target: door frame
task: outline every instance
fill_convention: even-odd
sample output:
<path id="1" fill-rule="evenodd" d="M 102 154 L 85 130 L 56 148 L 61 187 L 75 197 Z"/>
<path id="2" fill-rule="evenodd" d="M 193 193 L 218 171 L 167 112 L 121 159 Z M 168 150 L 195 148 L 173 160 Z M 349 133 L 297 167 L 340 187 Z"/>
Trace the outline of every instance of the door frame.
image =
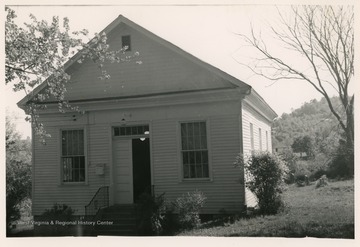
<path id="1" fill-rule="evenodd" d="M 108 126 L 110 143 L 111 145 L 109 149 L 110 165 L 110 185 L 109 196 L 110 206 L 115 204 L 116 191 L 114 188 L 116 181 L 114 172 L 115 170 L 115 164 L 113 156 L 114 154 L 113 152 L 114 140 L 121 139 L 125 139 L 130 140 L 138 138 L 143 137 L 149 138 L 150 152 L 150 165 L 151 187 L 152 191 L 154 187 L 154 177 L 153 154 L 153 147 L 152 138 L 153 140 L 152 121 L 130 121 L 125 124 L 121 122 L 116 122 L 112 123 Z M 125 127 L 138 126 L 140 125 L 149 125 L 149 135 L 144 135 L 114 136 L 114 127 Z M 132 161 L 132 144 L 131 147 L 131 170 L 133 166 Z M 133 188 L 132 191 L 133 193 Z"/>

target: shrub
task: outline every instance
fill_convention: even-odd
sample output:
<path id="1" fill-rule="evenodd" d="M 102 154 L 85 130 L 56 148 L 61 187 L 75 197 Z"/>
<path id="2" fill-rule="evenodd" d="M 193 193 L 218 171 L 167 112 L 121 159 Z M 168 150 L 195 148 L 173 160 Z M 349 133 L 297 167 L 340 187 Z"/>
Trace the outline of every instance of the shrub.
<path id="1" fill-rule="evenodd" d="M 69 221 L 70 221 L 73 219 L 75 211 L 69 206 L 65 204 L 59 204 L 55 203 L 51 209 L 47 209 L 42 215 L 45 219 L 50 220 Z"/>
<path id="2" fill-rule="evenodd" d="M 281 194 L 284 188 L 284 180 L 287 170 L 287 168 L 282 160 L 276 155 L 271 154 L 268 152 L 260 152 L 258 153 L 254 153 L 248 158 L 246 162 L 242 159 L 238 157 L 236 163 L 239 165 L 243 164 L 245 169 L 246 183 L 247 188 L 249 188 L 251 192 L 253 192 L 257 198 L 258 202 L 259 212 L 261 214 L 274 214 L 278 212 L 283 205 Z"/>
<path id="3" fill-rule="evenodd" d="M 139 211 L 140 221 L 138 230 L 141 235 L 160 235 L 163 231 L 163 224 L 167 210 L 165 198 L 164 193 L 158 196 L 154 197 L 148 193 L 144 193 L 140 195 L 139 204 Z"/>
<path id="4" fill-rule="evenodd" d="M 289 171 L 286 176 L 285 178 L 285 182 L 288 184 L 291 184 L 295 182 L 295 173 L 297 165 L 298 158 L 293 152 L 291 149 L 286 149 L 279 153 L 279 155 L 284 162 L 287 167 L 287 168 Z"/>
<path id="5" fill-rule="evenodd" d="M 309 177 L 311 173 L 309 170 L 308 163 L 308 161 L 306 161 L 298 160 L 296 163 L 294 173 L 294 179 L 295 183 L 299 186 L 302 186 L 309 185 Z"/>
<path id="6" fill-rule="evenodd" d="M 326 176 L 327 175 L 324 175 L 322 176 L 316 181 L 315 188 L 323 187 L 328 185 L 328 180 Z"/>
<path id="7" fill-rule="evenodd" d="M 74 221 L 75 218 L 74 213 L 77 212 L 69 206 L 65 204 L 59 204 L 55 203 L 51 208 L 44 211 L 42 215 L 37 219 L 40 221 L 46 221 L 50 222 L 55 221 L 67 222 Z M 62 225 L 54 224 L 50 223 L 50 225 L 42 225 L 35 228 L 35 235 L 40 236 L 71 236 L 77 234 L 73 225 Z"/>
<path id="8" fill-rule="evenodd" d="M 175 208 L 177 209 L 179 214 L 178 217 L 178 222 L 181 228 L 184 229 L 191 229 L 199 226 L 201 222 L 200 220 L 199 213 L 200 209 L 204 206 L 206 198 L 204 194 L 200 191 L 196 190 L 197 191 L 189 192 L 176 199 L 175 203 L 174 204 Z"/>

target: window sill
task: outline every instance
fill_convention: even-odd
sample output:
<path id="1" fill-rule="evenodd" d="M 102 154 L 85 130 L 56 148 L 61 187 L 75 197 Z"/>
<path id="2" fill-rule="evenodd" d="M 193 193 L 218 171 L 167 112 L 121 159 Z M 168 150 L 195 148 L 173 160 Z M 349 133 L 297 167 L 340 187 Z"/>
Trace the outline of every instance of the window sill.
<path id="1" fill-rule="evenodd" d="M 62 182 L 58 185 L 61 186 L 69 187 L 68 186 L 70 187 L 73 186 L 88 186 L 88 183 L 86 182 Z"/>
<path id="2" fill-rule="evenodd" d="M 181 182 L 188 183 L 193 183 L 191 182 L 198 183 L 202 183 L 213 182 L 212 178 L 190 178 L 184 179 L 184 177 L 181 181 Z"/>

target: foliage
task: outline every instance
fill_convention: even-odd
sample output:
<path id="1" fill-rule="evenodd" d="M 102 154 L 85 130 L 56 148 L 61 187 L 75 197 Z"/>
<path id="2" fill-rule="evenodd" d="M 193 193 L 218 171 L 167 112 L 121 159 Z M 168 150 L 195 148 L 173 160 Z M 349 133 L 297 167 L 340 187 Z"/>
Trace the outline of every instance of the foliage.
<path id="1" fill-rule="evenodd" d="M 104 80 L 110 77 L 105 68 L 105 62 L 118 63 L 128 61 L 138 53 L 130 56 L 125 54 L 126 47 L 120 50 L 112 51 L 107 43 L 107 38 L 105 33 L 97 34 L 88 43 L 83 40 L 89 40 L 88 35 L 88 31 L 84 29 L 79 31 L 70 31 L 69 21 L 67 17 L 61 21 L 58 16 L 53 17 L 51 23 L 44 20 L 37 20 L 34 15 L 30 14 L 31 22 L 20 26 L 16 23 L 16 16 L 15 11 L 6 6 L 7 15 L 5 25 L 5 84 L 12 83 L 14 91 L 23 91 L 27 94 L 36 86 L 45 82 L 47 87 L 38 94 L 32 100 L 26 107 L 26 113 L 32 117 L 26 119 L 32 122 L 37 133 L 44 137 L 48 136 L 45 131 L 43 126 L 38 119 L 38 111 L 46 107 L 44 103 L 47 99 L 51 98 L 58 102 L 58 110 L 63 113 L 66 109 L 81 112 L 79 108 L 71 106 L 65 99 L 66 89 L 66 84 L 71 81 L 70 75 L 65 71 L 64 66 L 65 62 L 78 51 L 80 53 L 70 59 L 81 63 L 86 60 L 90 60 L 96 63 L 99 69 L 99 79 Z"/>
<path id="2" fill-rule="evenodd" d="M 281 117 L 275 120 L 272 127 L 274 132 L 273 138 L 274 138 L 275 147 L 290 147 L 296 139 L 306 136 L 310 136 L 313 143 L 313 149 L 315 156 L 319 153 L 330 155 L 336 150 L 341 131 L 339 130 L 337 120 L 332 115 L 327 105 L 326 100 L 323 98 L 318 101 L 314 99 L 288 114 L 284 113 Z M 334 97 L 332 100 L 339 109 L 340 105 L 339 98 Z M 310 111 L 307 109 L 314 109 Z"/>
<path id="3" fill-rule="evenodd" d="M 287 167 L 281 158 L 268 152 L 257 152 L 259 153 L 254 153 L 245 161 L 238 159 L 237 160 L 238 165 L 244 165 L 246 178 L 246 187 L 257 197 L 260 214 L 274 214 L 279 211 L 283 204 L 281 194 L 284 188 L 284 182 L 287 171 Z"/>
<path id="4" fill-rule="evenodd" d="M 140 216 L 139 233 L 142 235 L 158 235 L 162 234 L 163 230 L 163 225 L 167 211 L 166 203 L 164 194 L 159 195 L 155 197 L 147 193 L 143 193 L 140 197 L 139 202 L 139 212 Z"/>
<path id="5" fill-rule="evenodd" d="M 338 149 L 337 149 L 333 158 L 329 164 L 329 167 L 326 174 L 331 178 L 349 178 L 353 177 L 354 173 L 354 149 L 352 148 L 347 147 L 346 142 L 345 140 L 341 139 L 340 138 Z"/>
<path id="6" fill-rule="evenodd" d="M 20 135 L 17 131 L 14 123 L 14 119 L 10 117 L 10 113 L 6 110 L 6 182 L 6 217 L 7 227 L 9 227 L 11 223 L 20 218 L 20 205 L 23 200 L 30 197 L 31 191 L 31 143 L 29 139 L 25 140 L 20 140 Z"/>
<path id="7" fill-rule="evenodd" d="M 287 162 L 290 172 L 290 174 L 300 170 L 306 170 L 310 180 L 316 180 L 325 174 L 330 178 L 341 177 L 351 177 L 353 174 L 353 148 L 347 146 L 344 134 L 340 128 L 339 130 L 338 124 L 335 118 L 331 116 L 324 98 L 319 101 L 313 100 L 309 103 L 305 103 L 301 108 L 293 110 L 291 114 L 283 114 L 283 116 L 275 121 L 273 127 L 274 131 L 274 135 L 280 147 L 292 142 L 305 136 L 309 136 L 312 140 L 313 146 L 312 150 L 314 155 L 308 162 L 291 162 L 291 151 L 284 149 L 287 151 L 281 151 L 281 156 L 288 156 L 286 160 L 290 159 L 290 162 Z M 338 98 L 333 98 L 334 102 L 338 101 L 338 107 L 340 103 Z M 298 167 L 300 164 L 304 166 L 303 168 Z M 301 144 L 298 144 L 299 148 L 301 148 Z M 311 111 L 306 109 L 312 109 Z"/>
<path id="8" fill-rule="evenodd" d="M 315 154 L 314 145 L 314 141 L 312 137 L 308 135 L 306 135 L 304 136 L 298 137 L 296 138 L 291 146 L 294 152 L 301 153 L 306 153 L 308 159 L 309 158 L 314 158 Z"/>
<path id="9" fill-rule="evenodd" d="M 14 162 L 14 163 L 7 165 L 6 174 L 6 197 L 7 223 L 10 224 L 14 221 L 19 219 L 20 215 L 20 209 L 19 205 L 25 198 L 30 197 L 31 187 L 31 169 L 30 165 L 18 162 Z"/>
<path id="10" fill-rule="evenodd" d="M 354 74 L 354 6 L 309 5 L 291 6 L 292 11 L 287 16 L 279 9 L 280 26 L 271 26 L 272 35 L 280 45 L 285 48 L 289 52 L 278 54 L 273 48 L 279 46 L 266 46 L 271 42 L 262 40 L 261 33 L 257 36 L 253 28 L 250 37 L 243 36 L 246 43 L 251 45 L 259 55 L 259 58 L 254 60 L 254 64 L 246 65 L 256 73 L 268 79 L 276 81 L 285 79 L 292 80 L 301 80 L 310 85 L 319 93 L 324 97 L 330 111 L 344 133 L 346 137 L 346 146 L 351 149 L 354 144 L 354 94 L 350 92 L 349 88 Z M 340 108 L 336 107 L 330 96 L 334 92 L 336 92 L 341 104 Z M 296 56 L 298 58 L 296 62 L 289 59 Z"/>
<path id="11" fill-rule="evenodd" d="M 46 209 L 42 215 L 45 219 L 50 220 L 69 221 L 71 221 L 73 218 L 75 211 L 69 206 L 65 204 L 59 204 L 55 203 L 52 208 L 48 209 Z"/>
<path id="12" fill-rule="evenodd" d="M 204 206 L 206 199 L 205 195 L 200 191 L 196 190 L 192 192 L 189 192 L 176 199 L 174 203 L 175 208 L 178 210 L 178 220 L 179 224 L 182 229 L 191 229 L 199 226 L 201 222 L 200 219 L 199 215 L 200 209 Z"/>
<path id="13" fill-rule="evenodd" d="M 328 186 L 315 189 L 315 186 L 299 187 L 292 185 L 288 186 L 286 191 L 282 192 L 286 207 L 284 211 L 275 215 L 257 216 L 249 218 L 241 218 L 229 223 L 220 225 L 210 222 L 202 224 L 200 228 L 179 233 L 180 236 L 210 236 L 227 237 L 231 236 L 256 237 L 298 237 L 343 238 L 354 239 L 355 208 L 354 205 L 354 180 L 329 182 Z"/>

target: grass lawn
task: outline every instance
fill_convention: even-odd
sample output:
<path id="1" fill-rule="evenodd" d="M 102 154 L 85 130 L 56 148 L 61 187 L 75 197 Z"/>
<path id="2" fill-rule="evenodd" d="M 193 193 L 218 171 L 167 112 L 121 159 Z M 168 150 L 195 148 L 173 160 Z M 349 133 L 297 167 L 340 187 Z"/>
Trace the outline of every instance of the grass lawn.
<path id="1" fill-rule="evenodd" d="M 307 236 L 311 237 L 332 238 L 354 238 L 354 180 L 348 180 L 346 181 L 340 181 L 330 182 L 328 186 L 322 187 L 316 189 L 314 184 L 303 187 L 298 187 L 295 185 L 290 185 L 283 195 L 286 206 L 284 211 L 276 215 L 268 216 L 258 216 L 250 218 L 244 218 L 233 221 L 227 220 L 209 222 L 205 223 L 198 229 L 182 232 L 178 235 L 185 236 L 239 236 L 284 237 L 303 237 Z"/>

